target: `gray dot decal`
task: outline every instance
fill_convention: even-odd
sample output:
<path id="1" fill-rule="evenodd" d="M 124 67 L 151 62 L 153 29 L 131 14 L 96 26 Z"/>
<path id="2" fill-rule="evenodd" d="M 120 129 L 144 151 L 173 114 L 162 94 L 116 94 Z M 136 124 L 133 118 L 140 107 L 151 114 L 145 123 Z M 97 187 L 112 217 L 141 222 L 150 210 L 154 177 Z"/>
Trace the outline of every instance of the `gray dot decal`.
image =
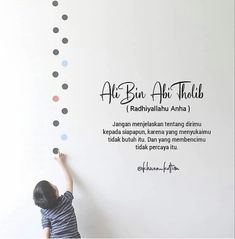
<path id="1" fill-rule="evenodd" d="M 64 14 L 63 16 L 62 14 L 62 19 L 65 20 L 69 19 L 68 18 L 68 15 Z"/>
<path id="2" fill-rule="evenodd" d="M 53 52 L 54 55 L 58 55 L 59 54 L 59 50 L 58 49 L 54 49 Z"/>
<path id="3" fill-rule="evenodd" d="M 57 78 L 59 75 L 60 74 L 56 71 L 55 71 L 52 73 L 53 77 Z"/>
<path id="4" fill-rule="evenodd" d="M 68 39 L 67 38 L 63 38 L 62 41 L 65 45 L 66 44 L 68 43 Z"/>
<path id="5" fill-rule="evenodd" d="M 62 111 L 63 114 L 67 114 L 68 113 L 68 109 L 67 108 L 63 108 Z"/>
<path id="6" fill-rule="evenodd" d="M 62 87 L 64 90 L 68 89 L 68 85 L 67 84 L 63 84 Z"/>
<path id="7" fill-rule="evenodd" d="M 56 7 L 57 5 L 58 7 L 58 1 L 54 1 L 53 0 L 52 5 Z"/>
<path id="8" fill-rule="evenodd" d="M 58 27 L 54 27 L 53 30 L 54 33 L 58 33 L 59 32 L 59 28 Z"/>
<path id="9" fill-rule="evenodd" d="M 53 148 L 53 152 L 54 154 L 58 154 L 59 153 L 59 149 L 57 148 Z"/>
<path id="10" fill-rule="evenodd" d="M 53 123 L 53 124 L 56 128 L 59 124 L 59 121 L 58 120 L 54 120 Z"/>

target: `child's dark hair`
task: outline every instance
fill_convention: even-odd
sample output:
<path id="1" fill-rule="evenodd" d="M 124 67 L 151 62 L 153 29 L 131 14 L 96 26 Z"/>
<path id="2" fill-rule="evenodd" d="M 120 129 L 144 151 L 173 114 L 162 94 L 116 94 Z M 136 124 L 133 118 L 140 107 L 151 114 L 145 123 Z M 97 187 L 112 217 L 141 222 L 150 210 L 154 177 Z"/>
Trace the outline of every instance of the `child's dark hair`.
<path id="1" fill-rule="evenodd" d="M 54 208 L 57 204 L 57 198 L 55 189 L 52 186 L 48 181 L 44 180 L 42 181 L 41 181 L 36 185 L 34 190 L 33 193 L 33 197 L 35 204 L 41 208 L 46 209 L 50 209 Z"/>

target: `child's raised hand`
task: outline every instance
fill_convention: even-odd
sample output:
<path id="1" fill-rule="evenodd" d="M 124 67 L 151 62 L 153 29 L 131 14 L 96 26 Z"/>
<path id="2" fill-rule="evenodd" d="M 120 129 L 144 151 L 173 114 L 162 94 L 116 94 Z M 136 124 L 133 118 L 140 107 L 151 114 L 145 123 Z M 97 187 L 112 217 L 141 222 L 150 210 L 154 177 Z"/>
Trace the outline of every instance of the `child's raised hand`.
<path id="1" fill-rule="evenodd" d="M 66 155 L 60 152 L 59 151 L 58 156 L 55 157 L 55 160 L 59 163 L 64 163 L 65 159 L 66 159 Z"/>

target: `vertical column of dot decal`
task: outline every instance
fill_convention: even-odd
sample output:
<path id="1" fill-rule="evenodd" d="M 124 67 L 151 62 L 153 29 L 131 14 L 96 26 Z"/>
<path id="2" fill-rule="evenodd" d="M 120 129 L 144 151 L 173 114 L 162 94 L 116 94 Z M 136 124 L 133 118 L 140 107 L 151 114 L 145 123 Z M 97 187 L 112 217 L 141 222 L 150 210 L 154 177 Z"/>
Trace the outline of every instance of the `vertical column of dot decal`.
<path id="1" fill-rule="evenodd" d="M 61 63 L 62 67 L 66 67 L 68 66 L 68 62 L 65 58 Z M 62 18 L 63 21 L 67 21 L 68 20 L 68 16 L 67 14 L 63 14 L 61 18 Z M 61 136 L 61 140 L 67 140 L 68 137 L 67 134 L 62 134 Z M 68 42 L 68 38 L 64 37 L 63 39 L 62 37 L 62 42 L 63 44 L 67 44 Z M 65 90 L 69 89 L 68 88 L 68 84 L 64 83 L 62 85 L 62 89 Z M 68 112 L 67 108 L 63 108 L 62 111 L 63 114 L 67 114 Z"/>
<path id="2" fill-rule="evenodd" d="M 52 74 L 53 78 L 58 78 L 59 76 L 59 72 L 57 71 L 53 71 Z M 66 60 L 62 60 L 61 64 L 63 67 L 67 67 L 68 65 L 68 61 Z M 60 52 L 59 53 L 59 49 L 53 49 L 53 52 L 52 52 L 54 56 L 58 56 Z M 54 102 L 58 102 L 60 100 L 59 96 L 55 95 L 52 98 L 52 99 Z M 57 119 L 53 121 L 53 125 L 54 127 L 58 127 L 60 123 Z M 62 44 L 66 44 L 68 43 L 68 39 L 67 37 L 63 37 L 62 40 Z M 53 27 L 53 33 L 56 34 L 60 31 L 58 27 Z M 68 84 L 64 83 L 63 83 L 61 87 L 62 87 L 63 91 L 64 90 L 68 89 Z M 68 109 L 66 108 L 62 108 L 61 112 L 62 114 L 66 114 L 68 113 Z M 59 2 L 57 1 L 52 1 L 52 3 L 53 7 L 57 7 L 59 4 Z M 68 15 L 64 14 L 62 16 L 62 20 L 66 21 L 68 19 Z M 68 138 L 66 134 L 62 134 L 61 137 L 62 140 L 67 140 L 67 138 Z M 53 153 L 56 154 L 59 152 L 59 149 L 56 147 L 53 148 Z"/>

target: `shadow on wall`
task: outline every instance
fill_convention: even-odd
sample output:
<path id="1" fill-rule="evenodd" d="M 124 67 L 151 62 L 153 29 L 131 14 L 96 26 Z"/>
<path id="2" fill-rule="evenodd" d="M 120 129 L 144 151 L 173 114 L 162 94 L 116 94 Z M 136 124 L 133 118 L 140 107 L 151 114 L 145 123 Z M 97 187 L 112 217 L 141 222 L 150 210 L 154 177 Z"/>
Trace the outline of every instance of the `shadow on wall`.
<path id="1" fill-rule="evenodd" d="M 99 208 L 96 203 L 96 201 L 91 192 L 88 188 L 74 172 L 71 168 L 70 168 L 74 181 L 74 187 L 76 191 L 78 191 L 82 192 L 82 195 L 78 197 L 80 198 L 74 200 L 73 203 L 75 209 L 78 225 L 78 229 L 81 235 L 81 237 L 90 237 L 88 238 L 96 237 L 94 238 L 114 237 L 112 232 L 109 226 L 109 220 Z"/>

